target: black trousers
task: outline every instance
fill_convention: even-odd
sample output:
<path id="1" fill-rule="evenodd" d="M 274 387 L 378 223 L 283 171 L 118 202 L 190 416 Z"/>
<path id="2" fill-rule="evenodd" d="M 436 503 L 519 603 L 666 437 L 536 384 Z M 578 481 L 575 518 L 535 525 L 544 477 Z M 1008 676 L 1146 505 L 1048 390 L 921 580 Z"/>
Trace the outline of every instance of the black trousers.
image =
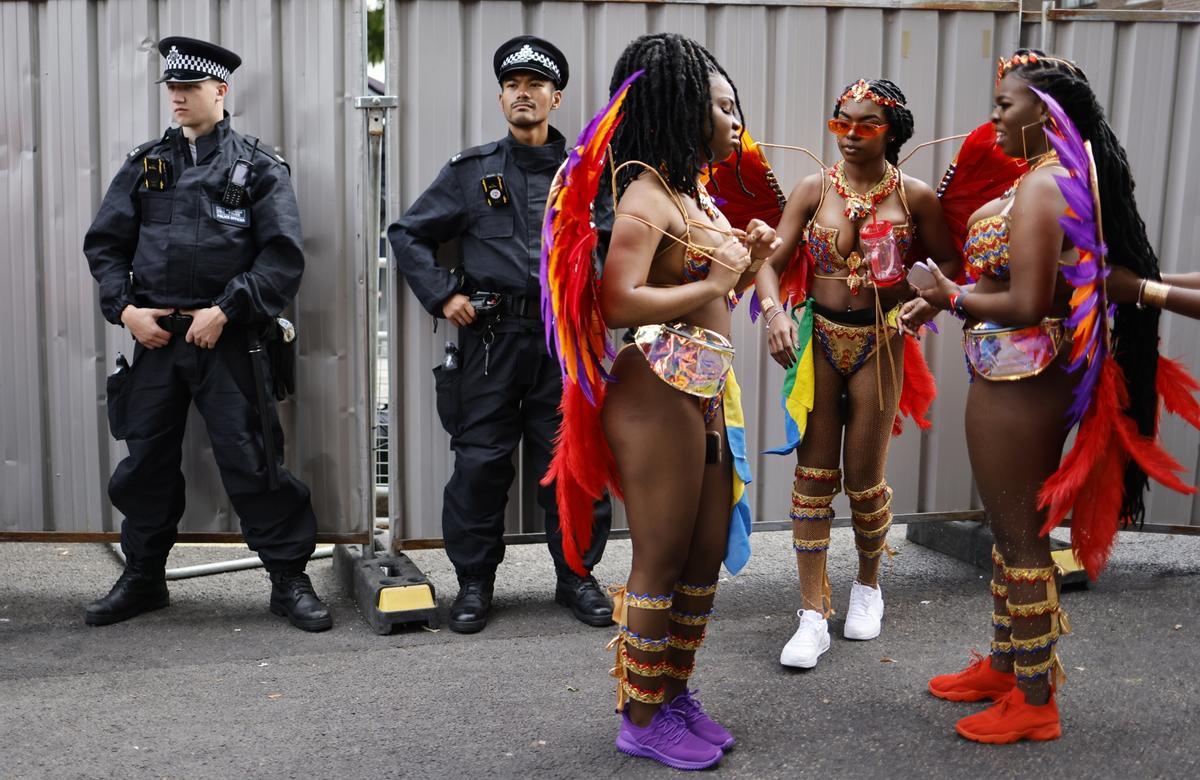
<path id="1" fill-rule="evenodd" d="M 541 323 L 535 320 L 502 320 L 494 329 L 490 350 L 485 348 L 486 329 L 478 324 L 460 330 L 460 365 L 456 371 L 435 368 L 438 410 L 455 454 L 455 469 L 445 488 L 442 521 L 446 551 L 460 576 L 492 576 L 504 556 L 504 513 L 515 472 L 513 456 L 523 436 L 531 466 L 539 480 L 548 467 L 560 421 L 561 378 L 557 360 L 548 353 Z M 553 486 L 537 488 L 537 503 L 545 510 L 547 543 L 559 577 L 570 573 L 563 559 L 557 504 Z M 606 497 L 595 504 L 592 543 L 583 560 L 589 571 L 601 558 L 611 526 L 611 504 Z"/>
<path id="2" fill-rule="evenodd" d="M 278 489 L 269 491 L 265 455 L 253 367 L 244 329 L 227 327 L 212 351 L 187 344 L 183 335 L 174 335 L 167 346 L 152 351 L 136 345 L 133 364 L 122 385 L 109 395 L 110 424 L 116 437 L 125 438 L 130 454 L 118 464 L 108 486 L 113 505 L 126 516 L 121 529 L 123 550 L 128 558 L 161 565 L 177 538 L 177 525 L 184 511 L 185 483 L 180 467 L 187 412 L 192 401 L 204 419 L 224 487 L 239 517 L 246 543 L 259 554 L 268 572 L 302 570 L 315 547 L 316 522 L 308 487 L 283 468 L 283 437 L 273 397 L 268 391 L 270 421 L 278 467 Z"/>

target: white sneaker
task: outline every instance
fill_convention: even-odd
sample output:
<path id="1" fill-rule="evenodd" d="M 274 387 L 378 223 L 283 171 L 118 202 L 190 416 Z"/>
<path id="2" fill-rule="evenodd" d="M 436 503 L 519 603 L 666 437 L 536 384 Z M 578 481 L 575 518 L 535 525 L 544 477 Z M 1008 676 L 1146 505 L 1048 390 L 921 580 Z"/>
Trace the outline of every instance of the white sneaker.
<path id="1" fill-rule="evenodd" d="M 881 589 L 877 586 L 873 588 L 853 581 L 844 627 L 844 638 L 856 640 L 872 640 L 880 634 L 884 606 Z"/>
<path id="2" fill-rule="evenodd" d="M 781 665 L 797 668 L 814 668 L 819 656 L 829 649 L 830 641 L 827 621 L 819 612 L 811 610 L 801 610 L 796 613 L 800 618 L 800 624 L 796 632 L 783 648 L 780 658 Z"/>

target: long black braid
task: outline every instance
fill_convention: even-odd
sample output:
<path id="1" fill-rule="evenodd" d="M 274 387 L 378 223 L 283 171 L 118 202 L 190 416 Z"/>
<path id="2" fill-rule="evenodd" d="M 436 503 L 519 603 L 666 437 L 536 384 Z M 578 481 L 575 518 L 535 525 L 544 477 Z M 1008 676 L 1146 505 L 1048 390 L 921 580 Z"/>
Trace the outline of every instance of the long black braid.
<path id="1" fill-rule="evenodd" d="M 1076 126 L 1084 139 L 1091 142 L 1099 183 L 1103 232 L 1108 251 L 1108 262 L 1128 268 L 1140 277 L 1156 280 L 1161 278 L 1158 258 L 1150 244 L 1145 224 L 1138 211 L 1134 194 L 1135 184 L 1125 151 L 1108 122 L 1083 71 L 1071 63 L 1046 57 L 1043 52 L 1032 49 L 1019 49 L 1017 55 L 1038 55 L 1038 61 L 1018 66 L 1013 70 L 1018 76 L 1057 100 Z M 1124 373 L 1130 397 L 1129 415 L 1135 422 L 1141 434 L 1151 436 L 1155 431 L 1158 402 L 1156 389 L 1159 310 L 1151 306 L 1140 310 L 1133 304 L 1118 305 L 1113 331 L 1115 357 Z M 1148 485 L 1147 475 L 1131 460 L 1124 475 L 1125 496 L 1121 514 L 1123 521 L 1141 523 L 1145 517 L 1144 493 Z"/>
<path id="2" fill-rule="evenodd" d="M 610 85 L 610 97 L 630 75 L 639 70 L 645 71 L 627 93 L 623 107 L 625 116 L 611 140 L 615 165 L 631 160 L 638 160 L 658 169 L 671 188 L 690 197 L 698 197 L 696 177 L 706 163 L 711 173 L 712 153 L 708 141 L 712 133 L 710 74 L 720 74 L 733 88 L 736 112 L 740 121 L 743 116 L 736 86 L 710 52 L 696 41 L 675 33 L 659 33 L 640 36 L 627 46 L 616 63 Z M 618 197 L 642 171 L 635 165 L 620 171 L 617 184 Z M 740 148 L 737 148 L 738 178 L 740 184 Z"/>
<path id="3" fill-rule="evenodd" d="M 913 114 L 905 105 L 907 101 L 905 95 L 895 83 L 886 79 L 867 80 L 871 92 L 881 97 L 898 101 L 899 105 L 895 107 L 881 106 L 888 125 L 888 134 L 889 138 L 885 151 L 885 159 L 894 165 L 898 164 L 899 154 L 902 147 L 913 135 L 915 124 Z M 839 99 L 833 106 L 832 117 L 836 119 L 842 103 Z M 839 96 L 843 95 L 853 87 L 853 83 L 843 89 Z"/>

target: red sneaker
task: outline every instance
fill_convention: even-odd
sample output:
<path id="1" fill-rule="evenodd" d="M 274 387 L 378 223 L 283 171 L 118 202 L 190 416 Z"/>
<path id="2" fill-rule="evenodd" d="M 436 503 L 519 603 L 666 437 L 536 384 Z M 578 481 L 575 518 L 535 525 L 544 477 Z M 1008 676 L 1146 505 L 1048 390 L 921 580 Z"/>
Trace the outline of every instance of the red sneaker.
<path id="1" fill-rule="evenodd" d="M 973 653 L 976 659 L 962 671 L 956 673 L 937 676 L 931 679 L 928 685 L 929 691 L 936 697 L 952 701 L 978 701 L 986 699 L 998 700 L 1013 690 L 1016 684 L 1016 678 L 1013 672 L 999 672 L 991 666 L 989 657 Z"/>
<path id="2" fill-rule="evenodd" d="M 1044 741 L 1058 739 L 1061 735 L 1060 717 L 1053 692 L 1045 705 L 1037 706 L 1027 705 L 1023 691 L 1014 687 L 1012 691 L 987 709 L 958 721 L 955 728 L 959 735 L 973 741 L 992 744 L 1008 744 L 1023 740 Z"/>

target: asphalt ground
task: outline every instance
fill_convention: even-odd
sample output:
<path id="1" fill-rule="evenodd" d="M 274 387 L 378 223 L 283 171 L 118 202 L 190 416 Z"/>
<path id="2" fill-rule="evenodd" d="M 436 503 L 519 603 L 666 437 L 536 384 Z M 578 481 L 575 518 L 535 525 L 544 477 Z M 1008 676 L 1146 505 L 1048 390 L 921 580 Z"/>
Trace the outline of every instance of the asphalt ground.
<path id="1" fill-rule="evenodd" d="M 388 636 L 376 636 L 358 616 L 354 602 L 336 583 L 329 559 L 310 565 L 316 587 L 332 604 L 336 627 L 324 634 L 303 634 L 267 612 L 268 581 L 261 570 L 173 582 L 171 607 L 112 627 L 90 628 L 82 624 L 82 604 L 106 592 L 120 569 L 106 546 L 0 545 L 0 777 L 7 778 L 510 778 L 662 777 L 677 772 L 619 753 L 612 745 L 618 725 L 605 643 L 613 630 L 584 627 L 553 602 L 553 569 L 542 546 L 511 547 L 499 574 L 494 618 L 484 632 L 471 636 L 414 628 Z M 779 649 L 794 630 L 798 595 L 788 533 L 759 533 L 746 571 L 723 581 L 694 684 L 710 712 L 740 740 L 711 775 L 734 778 L 964 778 L 1195 778 L 1200 767 L 1200 683 L 1196 673 L 1200 624 L 1200 539 L 1125 533 L 1101 582 L 1063 596 L 1075 630 L 1060 646 L 1070 679 L 1058 695 L 1065 735 L 1053 743 L 982 747 L 955 736 L 953 722 L 981 705 L 947 703 L 924 690 L 930 676 L 963 667 L 970 648 L 987 649 L 990 604 L 984 572 L 905 541 L 902 527 L 890 535 L 901 556 L 884 563 L 885 625 L 877 641 L 853 643 L 840 638 L 841 618 L 833 618 L 831 649 L 812 672 L 789 671 L 778 664 Z M 850 531 L 836 530 L 830 572 L 837 609 L 844 611 L 854 567 Z M 411 555 L 434 581 L 443 610 L 456 592 L 452 571 L 440 550 Z M 629 542 L 613 541 L 596 575 L 604 582 L 621 582 L 629 564 Z M 171 566 L 239 556 L 236 548 L 178 547 Z"/>

